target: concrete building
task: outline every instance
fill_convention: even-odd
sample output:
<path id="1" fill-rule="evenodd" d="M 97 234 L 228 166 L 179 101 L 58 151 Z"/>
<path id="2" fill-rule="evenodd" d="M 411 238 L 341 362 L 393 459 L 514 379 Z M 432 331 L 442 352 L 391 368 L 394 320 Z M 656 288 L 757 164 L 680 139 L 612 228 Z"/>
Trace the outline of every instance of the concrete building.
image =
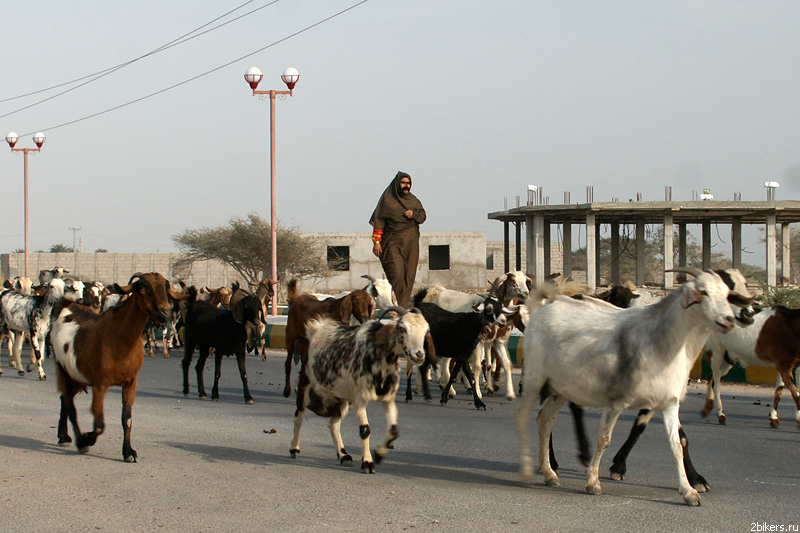
<path id="1" fill-rule="evenodd" d="M 675 266 L 673 234 L 676 227 L 678 234 L 678 265 L 686 265 L 687 225 L 693 224 L 702 226 L 702 269 L 711 268 L 711 226 L 729 225 L 731 233 L 731 256 L 733 268 L 738 268 L 742 262 L 742 224 L 763 225 L 765 229 L 767 283 L 772 286 L 789 283 L 790 275 L 790 224 L 800 222 L 800 201 L 732 202 L 702 200 L 687 202 L 614 202 L 550 205 L 527 205 L 489 214 L 487 218 L 504 222 L 505 248 L 510 249 L 510 224 L 515 225 L 517 250 L 522 248 L 521 227 L 525 223 L 526 272 L 538 280 L 556 271 L 553 266 L 554 256 L 551 251 L 551 226 L 561 225 L 563 249 L 572 250 L 572 227 L 577 224 L 585 231 L 587 247 L 587 283 L 592 290 L 600 284 L 599 253 L 600 224 L 608 224 L 611 230 L 611 257 L 619 257 L 619 230 L 622 225 L 635 225 L 636 248 L 644 250 L 645 224 L 661 224 L 664 231 L 664 271 L 671 269 Z M 636 285 L 642 285 L 644 281 L 644 256 L 639 254 L 636 265 Z M 565 276 L 571 275 L 570 254 L 562 255 L 562 271 Z M 619 264 L 612 260 L 610 267 L 612 284 L 619 282 Z M 779 228 L 782 239 L 780 276 L 778 271 L 777 236 Z M 675 275 L 665 272 L 663 286 L 667 289 L 673 288 Z M 504 268 L 513 269 L 507 252 Z"/>

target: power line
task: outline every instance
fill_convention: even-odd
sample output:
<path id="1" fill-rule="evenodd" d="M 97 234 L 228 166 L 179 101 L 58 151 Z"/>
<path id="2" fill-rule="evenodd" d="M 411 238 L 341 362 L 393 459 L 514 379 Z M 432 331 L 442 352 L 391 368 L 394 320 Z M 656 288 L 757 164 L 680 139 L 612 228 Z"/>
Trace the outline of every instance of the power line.
<path id="1" fill-rule="evenodd" d="M 172 41 L 136 58 L 84 77 L 24 95 L 1 100 L 0 103 L 44 92 L 90 78 L 85 82 L 43 99 L 0 116 L 1 119 L 39 105 L 92 83 L 136 62 L 194 39 L 252 14 L 276 3 L 281 0 L 274 0 L 267 4 L 200 33 L 198 31 L 240 9 L 256 0 L 250 0 L 246 3 L 220 16 Z"/>
<path id="2" fill-rule="evenodd" d="M 361 1 L 330 16 L 276 41 L 259 49 L 214 68 L 210 70 L 170 86 L 111 108 L 77 119 L 46 128 L 40 129 L 43 131 L 50 131 L 90 119 L 117 110 L 153 97 L 189 83 L 213 73 L 270 48 L 282 43 L 329 21 L 369 1 L 370 0 L 361 0 Z M 23 136 L 32 135 L 34 132 L 21 135 Z"/>

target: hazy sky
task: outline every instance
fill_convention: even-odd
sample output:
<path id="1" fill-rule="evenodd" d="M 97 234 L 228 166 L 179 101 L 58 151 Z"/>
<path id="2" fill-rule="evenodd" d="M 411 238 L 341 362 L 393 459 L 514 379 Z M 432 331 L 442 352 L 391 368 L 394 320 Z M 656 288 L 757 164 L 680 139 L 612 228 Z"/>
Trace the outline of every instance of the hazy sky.
<path id="1" fill-rule="evenodd" d="M 254 64 L 266 74 L 261 89 L 284 89 L 279 74 L 290 65 L 302 74 L 292 98 L 277 102 L 278 222 L 312 232 L 371 232 L 367 221 L 382 190 L 399 169 L 408 172 L 429 216 L 422 231 L 485 231 L 491 240 L 502 239 L 502 224 L 486 217 L 525 196 L 528 184 L 539 184 L 554 204 L 569 190 L 573 202 L 585 200 L 585 186 L 593 184 L 595 201 L 636 198 L 663 200 L 665 184 L 673 187 L 673 200 L 691 200 L 693 192 L 709 187 L 717 199 L 764 200 L 764 181 L 779 180 L 778 200 L 798 199 L 800 188 L 800 1 L 522 1 L 370 0 L 333 19 L 289 37 L 353 5 L 359 0 L 301 0 L 253 1 L 202 31 L 258 8 L 264 8 L 216 30 L 144 58 L 80 88 L 19 112 L 78 83 L 19 99 L 7 99 L 87 76 L 144 56 L 244 4 L 244 0 L 18 2 L 3 12 L 0 68 L 0 135 L 12 130 L 23 136 L 17 147 L 33 147 L 32 133 L 41 129 L 48 137 L 41 154 L 30 156 L 30 250 L 73 244 L 73 226 L 86 251 L 137 252 L 176 251 L 171 236 L 192 228 L 215 227 L 254 212 L 269 220 L 269 102 L 252 96 L 242 74 Z M 23 247 L 23 156 L 0 148 L 2 191 L 0 253 Z M 215 72 L 147 99 L 95 117 L 58 127 L 149 95 L 218 68 Z"/>

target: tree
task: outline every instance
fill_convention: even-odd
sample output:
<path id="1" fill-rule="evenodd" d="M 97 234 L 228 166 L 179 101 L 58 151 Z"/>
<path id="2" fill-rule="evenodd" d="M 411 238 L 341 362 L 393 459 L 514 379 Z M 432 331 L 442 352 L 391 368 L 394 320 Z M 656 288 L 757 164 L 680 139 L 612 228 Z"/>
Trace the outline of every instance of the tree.
<path id="1" fill-rule="evenodd" d="M 63 244 L 55 244 L 50 247 L 49 253 L 73 253 L 74 251 L 72 247 L 69 247 Z"/>
<path id="2" fill-rule="evenodd" d="M 218 260 L 229 265 L 249 281 L 255 283 L 263 276 L 269 277 L 271 270 L 271 226 L 255 214 L 250 214 L 245 218 L 233 217 L 226 226 L 188 230 L 181 234 L 172 236 L 173 241 L 184 255 L 172 264 L 176 271 L 187 271 L 195 261 Z M 319 252 L 313 240 L 304 236 L 295 228 L 283 228 L 279 226 L 277 230 L 277 266 L 279 275 L 283 280 L 290 277 L 307 278 L 323 278 L 334 274 L 328 267 L 323 254 Z"/>
<path id="3" fill-rule="evenodd" d="M 95 250 L 95 253 L 108 253 L 108 250 L 104 248 L 99 248 Z"/>

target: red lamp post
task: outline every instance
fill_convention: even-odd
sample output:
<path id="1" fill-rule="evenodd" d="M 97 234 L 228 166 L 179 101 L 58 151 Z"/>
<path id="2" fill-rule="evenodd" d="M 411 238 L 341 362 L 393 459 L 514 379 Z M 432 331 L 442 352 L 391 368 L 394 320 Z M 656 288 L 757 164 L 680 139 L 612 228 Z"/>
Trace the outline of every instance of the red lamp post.
<path id="1" fill-rule="evenodd" d="M 270 101 L 270 173 L 271 207 L 271 279 L 278 280 L 277 265 L 277 233 L 276 200 L 275 125 L 275 102 L 277 96 L 283 99 L 292 95 L 292 91 L 300 76 L 298 71 L 292 67 L 286 68 L 281 76 L 282 81 L 288 86 L 289 91 L 267 90 L 257 90 L 258 85 L 263 77 L 261 70 L 257 67 L 250 67 L 245 73 L 244 78 L 250 86 L 254 95 L 264 98 L 268 97 Z M 271 316 L 277 316 L 277 298 L 273 298 Z"/>
<path id="2" fill-rule="evenodd" d="M 29 278 L 28 263 L 29 246 L 28 229 L 28 167 L 28 154 L 31 152 L 40 152 L 42 146 L 46 139 L 45 135 L 41 132 L 35 133 L 33 137 L 34 142 L 38 148 L 15 148 L 18 138 L 17 133 L 11 132 L 4 138 L 10 146 L 12 152 L 22 152 L 24 155 L 24 250 L 25 276 Z"/>

